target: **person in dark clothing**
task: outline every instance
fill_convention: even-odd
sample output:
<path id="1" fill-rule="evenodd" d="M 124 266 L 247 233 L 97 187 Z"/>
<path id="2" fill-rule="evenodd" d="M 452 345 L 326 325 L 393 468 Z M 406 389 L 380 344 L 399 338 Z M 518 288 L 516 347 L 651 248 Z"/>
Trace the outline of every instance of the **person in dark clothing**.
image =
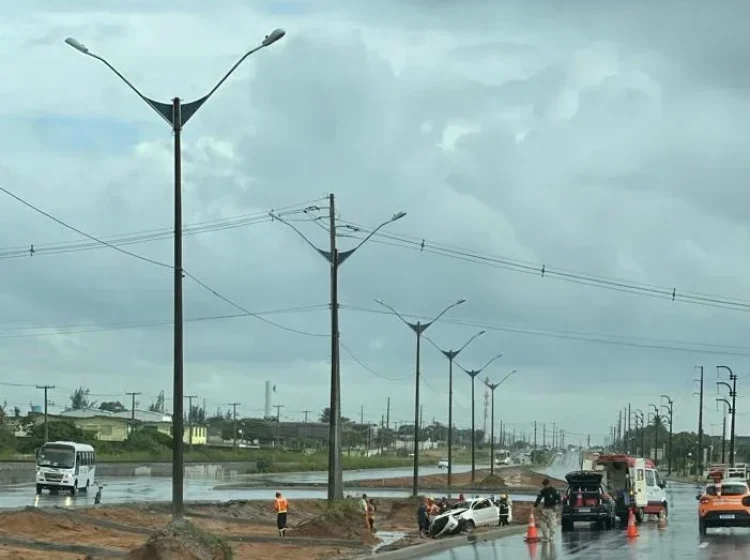
<path id="1" fill-rule="evenodd" d="M 540 513 L 540 517 L 542 533 L 542 539 L 548 541 L 553 539 L 557 523 L 556 514 L 556 507 L 561 501 L 560 496 L 556 489 L 551 486 L 549 479 L 545 478 L 542 482 L 542 487 L 534 503 L 534 508 L 539 508 L 541 503 L 542 507 Z"/>
<path id="2" fill-rule="evenodd" d="M 419 532 L 419 537 L 426 537 L 429 532 L 428 505 L 427 499 L 425 499 L 420 505 L 417 511 L 417 516 Z"/>
<path id="3" fill-rule="evenodd" d="M 510 506 L 507 495 L 501 495 L 498 502 L 499 514 L 499 526 L 505 526 L 509 525 Z"/>

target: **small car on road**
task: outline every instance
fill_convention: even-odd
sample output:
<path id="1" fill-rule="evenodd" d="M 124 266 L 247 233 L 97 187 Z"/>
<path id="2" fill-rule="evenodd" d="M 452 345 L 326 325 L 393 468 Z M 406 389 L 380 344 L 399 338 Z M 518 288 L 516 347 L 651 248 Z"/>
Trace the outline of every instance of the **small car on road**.
<path id="1" fill-rule="evenodd" d="M 565 532 L 573 531 L 575 522 L 584 522 L 593 523 L 596 529 L 613 529 L 616 523 L 615 502 L 602 485 L 603 473 L 599 471 L 582 470 L 569 473 L 565 477 L 569 487 L 562 498 L 561 530 Z"/>
<path id="2" fill-rule="evenodd" d="M 750 489 L 747 482 L 732 479 L 706 485 L 704 492 L 695 497 L 699 502 L 698 512 L 699 526 L 699 531 L 702 536 L 706 535 L 708 528 L 731 527 L 750 527 Z"/>
<path id="3" fill-rule="evenodd" d="M 449 465 L 449 462 L 447 458 L 441 458 L 438 462 L 438 468 L 441 469 L 445 468 L 447 469 Z"/>

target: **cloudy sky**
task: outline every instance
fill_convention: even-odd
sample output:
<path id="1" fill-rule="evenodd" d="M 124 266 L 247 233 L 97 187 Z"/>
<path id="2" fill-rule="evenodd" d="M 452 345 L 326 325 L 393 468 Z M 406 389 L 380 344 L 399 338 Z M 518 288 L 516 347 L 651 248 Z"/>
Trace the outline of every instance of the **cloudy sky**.
<path id="1" fill-rule="evenodd" d="M 529 431 L 534 420 L 601 442 L 627 402 L 645 411 L 665 393 L 675 400 L 675 429 L 696 429 L 695 365 L 705 365 L 707 431 L 721 420 L 715 401 L 716 364 L 729 364 L 739 376 L 738 431 L 749 428 L 743 408 L 750 353 L 746 336 L 749 239 L 746 224 L 748 161 L 744 137 L 750 128 L 748 53 L 744 40 L 747 2 L 474 2 L 194 1 L 131 1 L 109 11 L 93 0 L 32 0 L 0 6 L 0 129 L 0 186 L 79 231 L 111 241 L 131 256 L 93 241 L 0 192 L 1 397 L 12 407 L 43 403 L 37 384 L 56 385 L 49 398 L 62 407 L 75 386 L 87 386 L 99 401 L 122 399 L 125 391 L 140 391 L 144 407 L 161 391 L 172 394 L 172 135 L 168 126 L 103 65 L 62 43 L 71 35 L 111 62 L 149 97 L 168 103 L 175 95 L 188 102 L 206 93 L 238 57 L 278 26 L 288 31 L 283 40 L 249 58 L 186 126 L 183 133 L 185 249 L 185 392 L 205 398 L 210 410 L 234 401 L 245 416 L 263 414 L 265 380 L 271 380 L 284 418 L 299 419 L 326 406 L 330 367 L 329 266 L 292 228 L 266 218 L 276 208 L 316 246 L 328 247 L 327 193 L 336 193 L 339 248 L 352 248 L 364 234 L 400 210 L 408 213 L 346 261 L 340 272 L 343 414 L 379 422 L 390 396 L 392 422 L 413 419 L 415 335 L 374 300 L 379 297 L 414 320 L 431 317 L 460 297 L 468 300 L 429 328 L 422 346 L 424 420 L 447 421 L 448 362 L 430 343 L 456 349 L 481 328 L 487 331 L 460 355 L 459 364 L 475 369 L 500 352 L 504 355 L 481 374 L 495 381 L 518 369 L 496 392 L 496 417 L 512 429 Z M 460 425 L 470 425 L 470 380 L 457 368 L 454 417 Z M 477 383 L 477 421 L 483 426 L 483 392 Z"/>

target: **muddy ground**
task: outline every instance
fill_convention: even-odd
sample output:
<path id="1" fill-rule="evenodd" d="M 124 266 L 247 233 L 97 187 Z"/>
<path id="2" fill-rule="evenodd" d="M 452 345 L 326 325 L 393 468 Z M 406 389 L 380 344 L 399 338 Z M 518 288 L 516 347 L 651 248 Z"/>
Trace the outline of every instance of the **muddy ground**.
<path id="1" fill-rule="evenodd" d="M 195 552 L 197 545 L 180 542 L 183 535 L 170 535 L 150 546 L 162 549 L 160 553 L 144 549 L 144 545 L 169 524 L 171 518 L 165 506 L 144 504 L 128 506 L 103 506 L 70 510 L 46 510 L 30 508 L 13 512 L 0 512 L 0 560 L 83 560 L 90 551 L 81 549 L 75 552 L 37 549 L 9 540 L 14 539 L 98 548 L 90 558 L 107 559 L 130 552 L 128 559 L 144 560 L 210 558 L 220 559 L 224 556 Z M 185 517 L 197 532 L 203 530 L 227 540 L 236 560 L 272 557 L 282 554 L 286 560 L 341 560 L 366 554 L 381 543 L 381 539 L 367 530 L 363 516 L 358 512 L 356 499 L 349 501 L 329 512 L 325 500 L 290 500 L 288 534 L 283 540 L 278 537 L 271 503 L 267 501 L 234 501 L 216 505 L 186 505 Z M 376 499 L 375 527 L 378 532 L 399 537 L 398 548 L 421 542 L 415 529 L 418 499 L 384 499 Z M 530 504 L 515 503 L 514 508 L 515 523 L 527 523 Z"/>
<path id="2" fill-rule="evenodd" d="M 471 482 L 471 472 L 459 473 L 452 474 L 452 485 L 454 493 L 463 489 L 469 489 L 491 493 L 535 492 L 540 489 L 542 480 L 547 477 L 523 467 L 496 469 L 494 475 L 490 475 L 490 470 L 475 470 L 475 482 Z M 363 488 L 377 488 L 381 487 L 396 488 L 411 488 L 413 480 L 411 476 L 396 478 L 373 479 L 358 481 L 357 485 Z M 447 473 L 443 474 L 427 475 L 420 477 L 420 488 L 426 491 L 432 490 L 447 491 Z M 560 489 L 568 487 L 564 481 L 550 479 L 553 486 Z"/>

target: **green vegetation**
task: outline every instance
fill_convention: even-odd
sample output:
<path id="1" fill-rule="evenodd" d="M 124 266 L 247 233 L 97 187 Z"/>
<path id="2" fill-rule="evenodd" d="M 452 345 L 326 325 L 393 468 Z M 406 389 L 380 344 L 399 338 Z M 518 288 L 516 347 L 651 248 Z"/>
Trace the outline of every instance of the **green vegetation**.
<path id="1" fill-rule="evenodd" d="M 171 461 L 172 437 L 152 429 L 134 430 L 124 442 L 99 442 L 69 421 L 52 421 L 48 426 L 50 441 L 63 440 L 90 443 L 96 447 L 99 462 L 152 462 Z M 256 462 L 259 472 L 326 471 L 328 466 L 327 450 L 310 453 L 269 449 L 240 449 L 194 445 L 192 451 L 185 445 L 185 462 Z M 30 427 L 28 438 L 17 438 L 5 427 L 0 424 L 0 460 L 33 461 L 37 449 L 44 443 L 44 425 L 40 424 Z M 390 454 L 368 457 L 355 453 L 343 452 L 342 467 L 348 470 L 403 467 L 412 465 L 412 457 Z M 432 458 L 425 458 L 424 464 L 431 464 Z"/>

